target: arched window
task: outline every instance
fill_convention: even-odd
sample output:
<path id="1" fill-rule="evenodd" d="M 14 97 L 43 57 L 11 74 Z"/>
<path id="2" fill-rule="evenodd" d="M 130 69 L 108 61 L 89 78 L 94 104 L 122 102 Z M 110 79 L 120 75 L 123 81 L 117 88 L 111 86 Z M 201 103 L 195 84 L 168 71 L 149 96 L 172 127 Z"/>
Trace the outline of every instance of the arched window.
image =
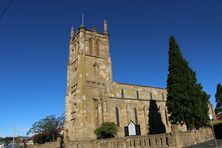
<path id="1" fill-rule="evenodd" d="M 153 95 L 151 91 L 150 93 L 150 100 L 154 99 L 153 98 Z"/>
<path id="2" fill-rule="evenodd" d="M 100 56 L 99 45 L 99 40 L 97 40 L 95 45 L 96 55 L 98 58 Z"/>
<path id="3" fill-rule="evenodd" d="M 135 123 L 138 124 L 137 109 L 135 106 L 134 110 L 135 116 Z"/>
<path id="4" fill-rule="evenodd" d="M 163 110 L 165 111 L 165 116 L 167 126 L 168 124 L 168 120 L 167 109 Z"/>
<path id="5" fill-rule="evenodd" d="M 93 41 L 90 37 L 89 42 L 89 55 L 93 55 Z"/>
<path id="6" fill-rule="evenodd" d="M 120 108 L 116 107 L 116 123 L 119 128 L 120 125 L 119 112 L 119 109 Z"/>
<path id="7" fill-rule="evenodd" d="M 94 75 L 97 75 L 99 70 L 99 66 L 97 62 L 95 62 L 94 66 L 93 64 L 94 70 Z"/>
<path id="8" fill-rule="evenodd" d="M 98 102 L 95 100 L 93 100 L 94 108 L 95 113 L 94 111 L 95 121 L 95 125 L 98 129 L 99 125 L 99 115 L 98 106 Z"/>
<path id="9" fill-rule="evenodd" d="M 121 97 L 124 98 L 124 91 L 125 90 L 121 89 Z"/>
<path id="10" fill-rule="evenodd" d="M 136 91 L 137 99 L 139 99 L 139 93 L 140 92 Z"/>

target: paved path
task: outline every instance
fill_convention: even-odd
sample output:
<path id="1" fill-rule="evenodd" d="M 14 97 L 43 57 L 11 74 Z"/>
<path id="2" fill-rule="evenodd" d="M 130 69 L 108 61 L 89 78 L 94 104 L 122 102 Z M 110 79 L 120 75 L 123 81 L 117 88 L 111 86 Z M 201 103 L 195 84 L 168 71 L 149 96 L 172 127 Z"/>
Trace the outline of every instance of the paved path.
<path id="1" fill-rule="evenodd" d="M 213 140 L 206 142 L 194 145 L 187 147 L 186 148 L 222 148 L 222 139 L 217 139 L 218 146 L 216 147 L 215 145 L 215 141 Z"/>

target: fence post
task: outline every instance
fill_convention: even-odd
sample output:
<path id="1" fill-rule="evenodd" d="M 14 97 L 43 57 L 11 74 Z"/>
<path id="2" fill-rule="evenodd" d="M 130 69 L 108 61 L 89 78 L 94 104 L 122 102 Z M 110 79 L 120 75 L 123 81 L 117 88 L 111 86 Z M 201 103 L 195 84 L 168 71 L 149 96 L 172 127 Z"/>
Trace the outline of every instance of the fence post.
<path id="1" fill-rule="evenodd" d="M 56 148 L 61 148 L 61 139 L 62 138 L 58 137 L 56 143 Z"/>
<path id="2" fill-rule="evenodd" d="M 171 143 L 173 139 L 175 142 L 175 146 L 178 147 L 182 147 L 183 145 L 181 139 L 182 141 L 181 136 L 181 132 L 179 130 L 177 125 L 172 125 L 171 129 L 172 127 L 171 132 L 172 138 Z"/>

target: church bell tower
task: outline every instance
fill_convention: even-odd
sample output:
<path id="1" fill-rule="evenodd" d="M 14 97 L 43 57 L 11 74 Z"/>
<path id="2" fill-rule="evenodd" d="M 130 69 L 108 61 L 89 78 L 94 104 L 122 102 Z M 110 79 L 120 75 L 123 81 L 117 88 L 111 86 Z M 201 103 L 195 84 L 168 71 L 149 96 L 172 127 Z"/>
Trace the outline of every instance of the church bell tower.
<path id="1" fill-rule="evenodd" d="M 106 99 L 110 89 L 111 89 L 112 76 L 111 61 L 109 50 L 109 37 L 107 23 L 108 22 L 104 21 L 104 32 L 102 33 L 98 32 L 94 26 L 92 29 L 86 29 L 83 24 L 79 28 L 76 32 L 73 27 L 71 28 L 70 39 L 69 52 L 69 56 L 67 70 L 67 82 L 66 105 L 66 116 L 64 128 L 65 133 L 64 136 L 66 141 L 71 141 L 91 139 L 96 139 L 96 135 L 94 134 L 94 130 L 100 126 L 107 118 L 106 113 L 106 105 L 107 107 Z"/>

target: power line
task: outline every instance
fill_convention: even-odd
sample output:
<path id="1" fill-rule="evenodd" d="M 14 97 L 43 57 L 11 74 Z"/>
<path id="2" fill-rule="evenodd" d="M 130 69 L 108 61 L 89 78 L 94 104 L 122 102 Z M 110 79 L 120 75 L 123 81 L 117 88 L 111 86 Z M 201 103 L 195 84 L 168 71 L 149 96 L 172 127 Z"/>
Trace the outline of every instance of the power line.
<path id="1" fill-rule="evenodd" d="M 0 21 L 6 13 L 9 8 L 11 5 L 13 1 L 14 0 L 10 0 L 10 1 L 0 16 Z"/>

